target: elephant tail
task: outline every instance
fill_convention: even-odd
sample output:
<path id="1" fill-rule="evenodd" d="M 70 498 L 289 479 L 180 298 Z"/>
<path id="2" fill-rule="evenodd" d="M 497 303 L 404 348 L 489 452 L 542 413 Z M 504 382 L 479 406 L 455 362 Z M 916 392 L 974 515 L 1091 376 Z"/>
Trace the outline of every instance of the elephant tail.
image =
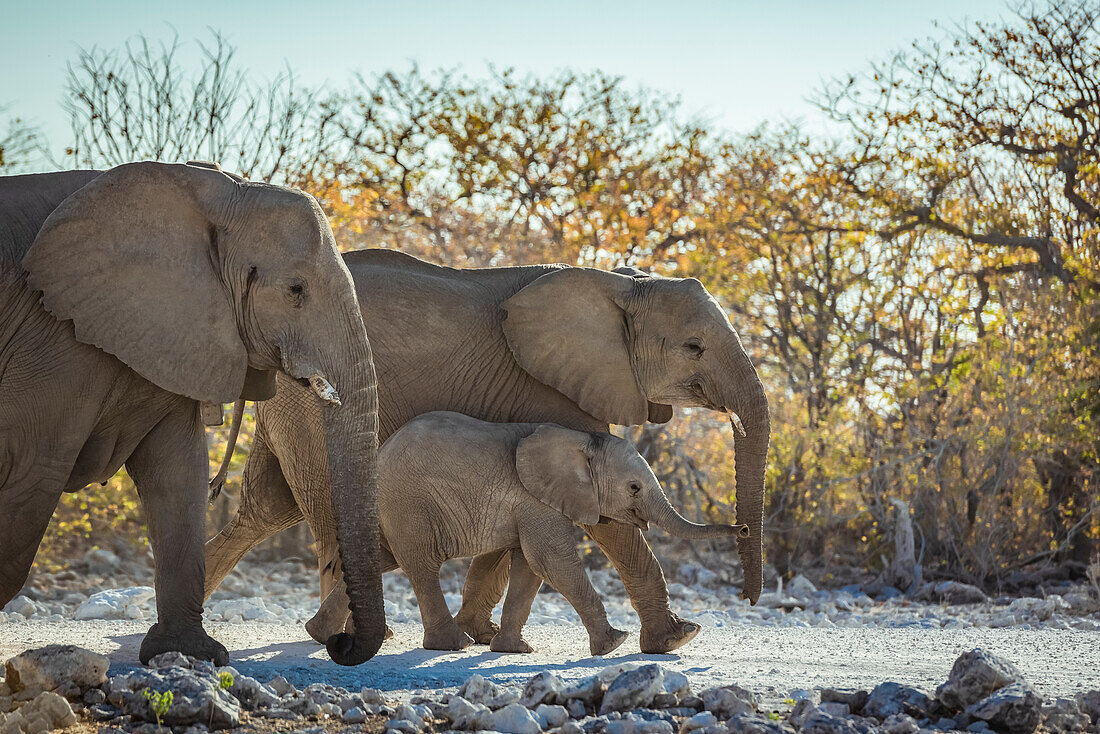
<path id="1" fill-rule="evenodd" d="M 209 502 L 213 503 L 219 495 L 225 483 L 242 422 L 245 402 L 243 398 L 239 398 L 234 404 L 229 435 L 225 454 L 218 472 L 209 482 Z"/>

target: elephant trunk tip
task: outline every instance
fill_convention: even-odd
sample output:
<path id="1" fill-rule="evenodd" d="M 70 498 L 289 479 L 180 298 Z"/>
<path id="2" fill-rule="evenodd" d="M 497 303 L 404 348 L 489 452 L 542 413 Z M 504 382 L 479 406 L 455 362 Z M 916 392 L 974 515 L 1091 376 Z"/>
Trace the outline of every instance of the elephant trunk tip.
<path id="1" fill-rule="evenodd" d="M 372 658 L 381 646 L 384 637 L 380 636 L 376 642 L 372 639 L 364 641 L 359 635 L 355 636 L 341 632 L 329 637 L 326 643 L 326 647 L 331 659 L 339 665 L 350 666 L 357 666 Z"/>
<path id="2" fill-rule="evenodd" d="M 713 525 L 702 526 L 709 531 L 708 535 L 717 536 L 733 536 L 740 539 L 749 537 L 750 531 L 747 525 L 743 524 L 715 524 Z"/>
<path id="3" fill-rule="evenodd" d="M 741 598 L 749 600 L 751 606 L 755 606 L 761 594 L 762 588 L 762 575 L 758 566 L 754 567 L 747 562 L 746 555 L 751 557 L 752 553 L 754 540 L 751 533 L 739 533 L 738 542 L 742 563 L 745 573 L 744 584 Z M 739 528 L 745 526 L 740 524 Z"/>

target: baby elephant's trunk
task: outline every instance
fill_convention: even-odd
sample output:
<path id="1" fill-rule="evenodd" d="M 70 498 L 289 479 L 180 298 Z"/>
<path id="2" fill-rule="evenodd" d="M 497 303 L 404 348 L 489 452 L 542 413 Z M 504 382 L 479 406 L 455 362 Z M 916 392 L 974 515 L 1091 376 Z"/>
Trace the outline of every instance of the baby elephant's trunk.
<path id="1" fill-rule="evenodd" d="M 671 535 L 691 540 L 712 539 L 735 536 L 742 537 L 748 536 L 749 530 L 748 525 L 708 524 L 700 524 L 691 522 L 678 513 L 671 505 L 662 493 L 649 517 L 650 521 Z"/>

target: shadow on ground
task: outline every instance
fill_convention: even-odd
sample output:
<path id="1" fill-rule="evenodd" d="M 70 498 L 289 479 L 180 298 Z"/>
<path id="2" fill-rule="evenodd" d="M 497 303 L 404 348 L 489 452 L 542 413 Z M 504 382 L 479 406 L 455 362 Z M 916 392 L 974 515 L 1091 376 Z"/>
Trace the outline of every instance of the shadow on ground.
<path id="1" fill-rule="evenodd" d="M 235 647 L 230 640 L 221 639 L 230 650 L 231 665 L 241 673 L 265 682 L 280 674 L 299 687 L 319 682 L 355 689 L 362 687 L 376 688 L 384 691 L 457 686 L 476 673 L 499 683 L 517 684 L 542 671 L 568 673 L 568 679 L 593 674 L 608 666 L 624 663 L 651 662 L 666 663 L 680 659 L 675 655 L 651 655 L 628 653 L 604 657 L 572 656 L 553 662 L 531 660 L 526 656 L 491 652 L 486 647 L 478 646 L 455 652 L 427 650 L 413 646 L 416 642 L 399 637 L 387 641 L 378 655 L 363 665 L 352 668 L 337 665 L 329 659 L 323 647 L 311 640 L 275 643 L 253 647 Z M 109 655 L 112 661 L 110 675 L 118 674 L 138 667 L 137 657 L 143 635 L 127 634 L 109 638 L 119 647 Z"/>

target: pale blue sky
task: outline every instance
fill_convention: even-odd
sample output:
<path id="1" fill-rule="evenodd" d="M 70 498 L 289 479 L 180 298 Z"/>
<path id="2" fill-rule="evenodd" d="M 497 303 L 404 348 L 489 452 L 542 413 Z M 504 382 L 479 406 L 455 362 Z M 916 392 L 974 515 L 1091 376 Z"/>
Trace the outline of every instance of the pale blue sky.
<path id="1" fill-rule="evenodd" d="M 67 127 L 59 106 L 66 63 L 74 58 L 77 47 L 117 48 L 140 32 L 154 39 L 170 39 L 174 29 L 189 46 L 210 27 L 223 32 L 238 48 L 238 61 L 263 77 L 275 76 L 287 63 L 304 83 L 342 86 L 354 71 L 368 73 L 407 66 L 414 60 L 426 69 L 459 66 L 473 75 L 483 72 L 486 63 L 544 74 L 565 67 L 586 70 L 598 68 L 682 98 L 685 110 L 711 119 L 717 126 L 740 132 L 780 116 L 812 119 L 816 112 L 805 100 L 823 79 L 865 69 L 870 60 L 881 59 L 934 31 L 933 20 L 949 25 L 964 19 L 988 19 L 1008 14 L 1004 0 L 891 0 L 743 1 L 521 2 L 355 2 L 320 0 L 310 3 L 279 0 L 65 1 L 1 0 L 0 106 L 43 127 L 55 152 L 67 142 Z"/>

